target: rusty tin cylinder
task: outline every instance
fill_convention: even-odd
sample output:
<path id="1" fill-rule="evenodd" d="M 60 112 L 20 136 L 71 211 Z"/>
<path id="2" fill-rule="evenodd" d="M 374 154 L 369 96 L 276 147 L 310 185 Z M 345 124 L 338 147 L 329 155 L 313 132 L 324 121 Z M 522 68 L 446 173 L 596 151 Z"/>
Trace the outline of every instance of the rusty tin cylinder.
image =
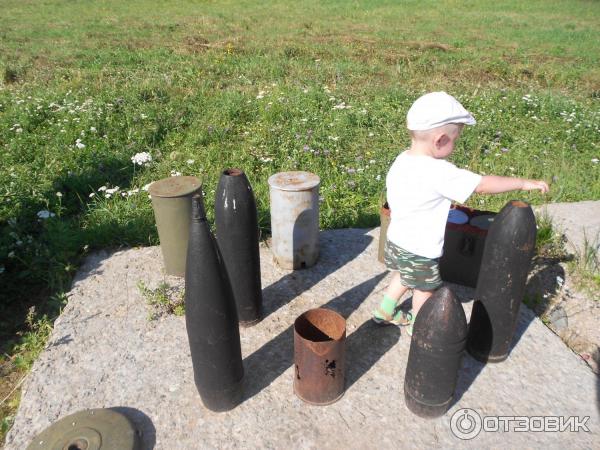
<path id="1" fill-rule="evenodd" d="M 475 299 L 469 325 L 469 333 L 467 343 L 467 352 L 476 359 L 483 362 L 501 362 L 507 358 L 518 321 L 520 305 L 523 299 L 532 258 L 535 250 L 536 234 L 536 222 L 532 209 L 527 203 L 520 201 L 509 201 L 495 218 L 489 229 L 484 249 L 475 295 Z"/>
<path id="2" fill-rule="evenodd" d="M 272 240 L 272 251 L 275 259 L 280 266 L 287 269 L 293 269 L 308 268 L 316 263 L 319 253 L 318 241 L 319 237 L 319 190 L 320 178 L 316 175 L 308 172 L 296 171 L 277 173 L 269 178 Z"/>
<path id="3" fill-rule="evenodd" d="M 333 403 L 343 396 L 345 387 L 345 357 L 346 321 L 342 316 L 331 310 L 323 308 L 317 308 L 305 312 L 296 319 L 294 325 L 294 360 L 295 364 L 294 385 L 294 392 L 299 398 L 308 403 L 316 405 L 327 405 Z"/>
<path id="4" fill-rule="evenodd" d="M 152 183 L 148 190 L 151 197 L 165 268 L 167 274 L 181 277 L 185 276 L 186 259 L 191 211 L 191 196 L 200 191 L 202 186 L 200 178 L 189 176 L 178 176 L 170 177 Z"/>
<path id="5" fill-rule="evenodd" d="M 380 212 L 380 230 L 378 250 L 378 261 L 384 264 L 385 247 L 385 243 L 387 239 L 387 232 L 391 219 L 391 211 L 387 202 L 381 207 Z"/>
<path id="6" fill-rule="evenodd" d="M 441 287 L 424 303 L 415 320 L 405 376 L 404 392 L 406 405 L 416 415 L 427 418 L 439 417 L 447 411 L 454 396 L 459 371 L 467 337 L 467 324 L 463 307 L 447 287 Z"/>

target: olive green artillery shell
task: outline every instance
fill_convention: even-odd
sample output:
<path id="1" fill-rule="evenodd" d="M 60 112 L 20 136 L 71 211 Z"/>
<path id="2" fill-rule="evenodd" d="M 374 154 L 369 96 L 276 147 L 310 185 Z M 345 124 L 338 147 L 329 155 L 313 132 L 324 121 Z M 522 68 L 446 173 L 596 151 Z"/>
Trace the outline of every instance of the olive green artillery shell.
<path id="1" fill-rule="evenodd" d="M 200 178 L 189 176 L 176 176 L 162 179 L 151 184 L 148 190 L 151 197 L 166 273 L 175 276 L 184 277 L 189 233 L 189 226 L 191 215 L 191 196 L 201 190 L 202 186 Z"/>

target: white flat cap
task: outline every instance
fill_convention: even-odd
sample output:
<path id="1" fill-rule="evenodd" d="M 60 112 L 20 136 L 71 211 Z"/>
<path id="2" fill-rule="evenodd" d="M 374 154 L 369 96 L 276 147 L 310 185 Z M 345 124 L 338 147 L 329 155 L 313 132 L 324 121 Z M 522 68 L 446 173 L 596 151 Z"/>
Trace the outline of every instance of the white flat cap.
<path id="1" fill-rule="evenodd" d="M 476 124 L 474 117 L 452 96 L 444 92 L 432 92 L 422 96 L 415 101 L 407 113 L 407 129 L 415 131 L 423 131 L 428 130 L 448 124 L 453 123 L 472 125 Z"/>

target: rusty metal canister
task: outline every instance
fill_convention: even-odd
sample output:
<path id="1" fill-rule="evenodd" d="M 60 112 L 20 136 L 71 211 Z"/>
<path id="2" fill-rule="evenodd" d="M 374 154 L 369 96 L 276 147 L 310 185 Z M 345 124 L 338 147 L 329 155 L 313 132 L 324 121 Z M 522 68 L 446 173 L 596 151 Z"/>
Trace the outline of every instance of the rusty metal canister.
<path id="1" fill-rule="evenodd" d="M 333 403 L 343 396 L 345 388 L 345 358 L 346 324 L 345 319 L 334 311 L 324 308 L 315 308 L 307 311 L 299 316 L 294 323 L 294 356 L 295 370 L 293 387 L 295 394 L 305 402 L 316 405 L 327 405 Z"/>
<path id="2" fill-rule="evenodd" d="M 162 179 L 151 184 L 148 190 L 151 197 L 166 273 L 170 275 L 183 277 L 185 273 L 185 268 L 191 210 L 191 196 L 201 190 L 201 179 L 190 176 L 178 176 Z"/>
<path id="3" fill-rule="evenodd" d="M 469 325 L 469 332 L 466 350 L 476 359 L 483 362 L 501 362 L 508 357 L 512 340 L 516 329 L 520 306 L 524 296 L 528 274 L 535 249 L 536 235 L 536 225 L 534 213 L 529 205 L 522 201 L 509 201 L 495 218 L 489 229 L 484 249 L 475 295 L 475 299 Z"/>
<path id="4" fill-rule="evenodd" d="M 262 319 L 262 297 L 260 267 L 258 219 L 256 204 L 252 188 L 244 172 L 239 169 L 227 169 L 221 175 L 215 196 L 215 214 L 216 236 L 232 287 L 240 325 L 245 326 L 252 326 Z"/>
<path id="5" fill-rule="evenodd" d="M 387 238 L 387 232 L 389 225 L 391 221 L 391 211 L 387 202 L 381 207 L 380 212 L 380 230 L 378 250 L 378 261 L 384 264 L 385 245 Z"/>
<path id="6" fill-rule="evenodd" d="M 232 290 L 220 252 L 207 222 L 201 194 L 197 194 L 192 199 L 192 212 L 185 278 L 185 309 L 186 327 L 191 353 L 195 384 L 205 406 L 214 411 L 225 411 L 233 408 L 242 401 L 242 383 L 244 373 L 241 354 L 241 347 L 237 313 Z"/>
<path id="7" fill-rule="evenodd" d="M 308 268 L 316 263 L 319 253 L 318 241 L 319 237 L 319 189 L 320 179 L 317 175 L 307 172 L 293 171 L 277 173 L 269 178 L 272 240 L 272 251 L 275 259 L 280 266 L 287 269 L 293 269 Z"/>
<path id="8" fill-rule="evenodd" d="M 467 324 L 465 314 L 461 304 L 447 287 L 441 287 L 422 306 L 415 320 L 406 371 L 404 389 L 406 405 L 413 413 L 421 417 L 430 418 L 441 416 L 448 410 L 454 395 L 467 336 Z"/>

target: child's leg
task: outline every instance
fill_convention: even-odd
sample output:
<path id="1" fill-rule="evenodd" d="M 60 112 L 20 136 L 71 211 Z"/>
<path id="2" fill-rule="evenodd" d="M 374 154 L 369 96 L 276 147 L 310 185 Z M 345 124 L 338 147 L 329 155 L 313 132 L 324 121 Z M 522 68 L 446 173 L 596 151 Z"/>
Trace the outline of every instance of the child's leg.
<path id="1" fill-rule="evenodd" d="M 403 285 L 401 281 L 401 277 L 399 272 L 394 272 L 392 278 L 381 302 L 378 307 L 373 313 L 373 320 L 379 323 L 381 322 L 392 323 L 399 325 L 405 325 L 409 324 L 409 320 L 404 313 L 400 311 L 396 311 L 398 302 L 400 299 L 409 288 Z"/>
<path id="2" fill-rule="evenodd" d="M 415 288 L 413 292 L 412 307 L 412 311 L 413 317 L 416 317 L 420 309 L 428 298 L 433 294 L 434 290 L 420 290 Z"/>
<path id="3" fill-rule="evenodd" d="M 401 277 L 399 272 L 394 272 L 391 279 L 390 283 L 384 295 L 393 299 L 397 303 L 398 301 L 404 294 L 409 288 L 403 285 L 401 281 Z"/>

